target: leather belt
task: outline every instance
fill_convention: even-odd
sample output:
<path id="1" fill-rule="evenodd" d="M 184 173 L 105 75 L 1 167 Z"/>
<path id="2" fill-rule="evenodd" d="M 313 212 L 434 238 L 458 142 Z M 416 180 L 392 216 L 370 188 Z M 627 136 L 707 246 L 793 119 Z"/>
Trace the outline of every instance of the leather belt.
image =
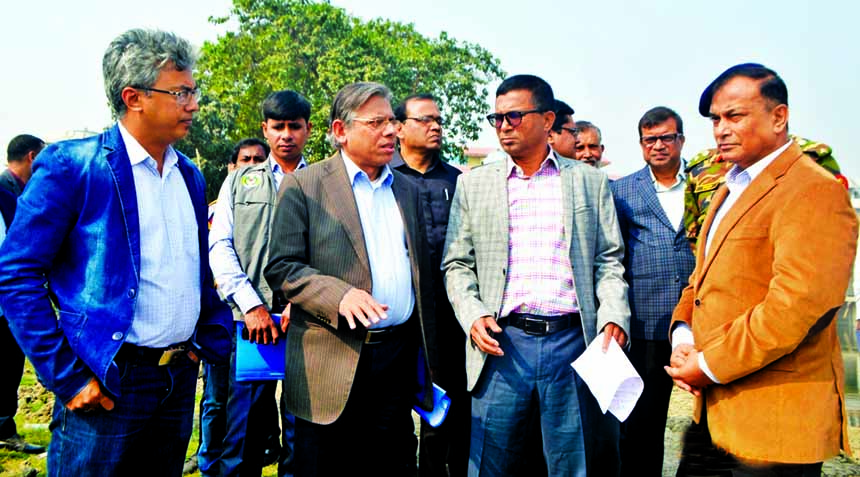
<path id="1" fill-rule="evenodd" d="M 406 324 L 404 324 L 394 326 L 376 329 L 368 329 L 364 340 L 364 344 L 368 345 L 383 344 L 401 336 Z"/>
<path id="2" fill-rule="evenodd" d="M 580 313 L 571 313 L 563 315 L 553 316 L 545 316 L 529 314 L 513 313 L 502 318 L 497 322 L 501 325 L 509 325 L 521 329 L 527 334 L 537 336 L 544 336 L 576 326 L 581 326 Z"/>
<path id="3" fill-rule="evenodd" d="M 123 343 L 115 358 L 139 364 L 158 366 L 166 366 L 179 363 L 183 358 L 195 363 L 199 362 L 199 358 L 194 353 L 187 342 L 183 342 L 168 347 L 160 348 L 141 347 L 130 343 Z"/>

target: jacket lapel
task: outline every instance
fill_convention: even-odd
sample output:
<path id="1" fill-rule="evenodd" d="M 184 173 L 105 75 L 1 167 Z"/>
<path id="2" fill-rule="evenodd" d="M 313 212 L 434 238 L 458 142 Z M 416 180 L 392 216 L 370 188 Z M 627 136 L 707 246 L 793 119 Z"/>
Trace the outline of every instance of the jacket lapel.
<path id="1" fill-rule="evenodd" d="M 789 166 L 795 162 L 802 154 L 800 149 L 794 142 L 756 177 L 741 194 L 720 222 L 713 238 L 701 273 L 697 278 L 700 283 L 717 253 L 727 237 L 746 213 L 776 186 L 778 178 L 785 174 Z M 704 251 L 708 235 L 716 213 L 728 194 L 728 186 L 721 186 L 712 203 L 699 240 L 699 257 Z"/>
<path id="2" fill-rule="evenodd" d="M 575 236 L 574 232 L 573 209 L 575 204 L 582 203 L 582 200 L 576 192 L 582 189 L 574 186 L 575 176 L 578 176 L 572 163 L 559 158 L 560 170 L 562 181 L 562 198 L 564 229 L 565 250 L 575 250 L 572 247 L 572 242 Z M 571 256 L 576 255 L 571 253 Z"/>
<path id="3" fill-rule="evenodd" d="M 140 279 L 140 234 L 138 208 L 133 175 L 129 158 L 117 125 L 115 125 L 104 133 L 103 146 L 103 151 L 115 184 L 128 236 L 130 250 L 133 260 L 135 276 Z"/>
<path id="4" fill-rule="evenodd" d="M 418 263 L 419 265 L 418 257 L 419 251 L 415 248 L 418 243 L 417 237 L 418 227 L 416 221 L 419 211 L 416 210 L 415 202 L 409 200 L 409 196 L 404 186 L 403 181 L 408 180 L 402 175 L 393 170 L 391 171 L 394 176 L 391 186 L 394 197 L 399 209 L 404 226 L 404 228 L 412 273 L 412 277 L 414 292 L 416 296 L 416 300 L 420 299 L 420 291 L 418 282 L 419 274 Z"/>
<path id="5" fill-rule="evenodd" d="M 331 207 L 330 212 L 343 227 L 361 263 L 370 275 L 369 259 L 367 254 L 363 231 L 352 189 L 352 181 L 347 175 L 346 169 L 341 155 L 339 152 L 327 160 L 325 167 L 325 173 L 322 179 L 325 195 L 330 199 L 328 203 Z"/>
<path id="6" fill-rule="evenodd" d="M 636 173 L 636 183 L 638 192 L 640 197 L 662 224 L 674 231 L 680 230 L 678 226 L 671 223 L 657 197 L 655 186 L 648 170 L 648 166 Z"/>

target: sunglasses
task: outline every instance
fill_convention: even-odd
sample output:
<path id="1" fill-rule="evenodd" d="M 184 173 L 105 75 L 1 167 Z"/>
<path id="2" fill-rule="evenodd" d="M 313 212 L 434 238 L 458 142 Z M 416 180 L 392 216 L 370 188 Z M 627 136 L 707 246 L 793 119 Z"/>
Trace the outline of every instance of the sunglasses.
<path id="1" fill-rule="evenodd" d="M 499 129 L 502 127 L 504 121 L 507 120 L 508 123 L 513 129 L 521 124 L 523 119 L 527 114 L 536 113 L 543 113 L 543 111 L 535 109 L 536 110 L 520 111 L 510 111 L 506 113 L 496 113 L 487 115 L 486 118 L 494 128 Z"/>

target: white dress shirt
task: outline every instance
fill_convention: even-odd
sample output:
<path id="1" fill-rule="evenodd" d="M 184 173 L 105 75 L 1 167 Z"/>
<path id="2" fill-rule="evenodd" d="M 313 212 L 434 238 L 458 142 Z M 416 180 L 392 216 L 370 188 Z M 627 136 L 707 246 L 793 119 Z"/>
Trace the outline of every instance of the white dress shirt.
<path id="1" fill-rule="evenodd" d="M 126 341 L 139 346 L 159 348 L 185 341 L 191 337 L 200 315 L 201 301 L 200 253 L 197 221 L 189 192 L 178 165 L 178 156 L 171 146 L 165 152 L 162 171 L 159 175 L 156 162 L 120 122 L 119 128 L 131 165 L 137 200 L 140 235 L 140 283 L 131 327 Z"/>
<path id="2" fill-rule="evenodd" d="M 662 208 L 676 231 L 683 225 L 684 203 L 684 197 L 686 186 L 686 176 L 684 173 L 684 164 L 682 162 L 676 175 L 675 182 L 669 186 L 665 186 L 658 181 L 650 167 L 648 170 L 655 188 L 656 194 Z"/>

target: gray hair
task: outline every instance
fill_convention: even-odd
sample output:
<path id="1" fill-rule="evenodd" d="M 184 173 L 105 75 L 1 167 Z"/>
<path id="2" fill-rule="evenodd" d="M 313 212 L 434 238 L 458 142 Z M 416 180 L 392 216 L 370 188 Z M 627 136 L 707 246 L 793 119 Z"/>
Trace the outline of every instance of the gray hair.
<path id="1" fill-rule="evenodd" d="M 149 88 L 154 85 L 161 70 L 168 67 L 181 71 L 193 69 L 197 59 L 197 52 L 188 41 L 169 32 L 156 30 L 132 29 L 120 35 L 112 41 L 105 52 L 102 63 L 105 89 L 114 118 L 119 119 L 126 114 L 126 106 L 122 98 L 122 90 L 127 87 Z"/>
<path id="2" fill-rule="evenodd" d="M 352 121 L 355 116 L 355 111 L 358 109 L 374 96 L 380 96 L 390 102 L 392 98 L 392 92 L 384 85 L 373 82 L 356 82 L 348 85 L 342 88 L 337 94 L 333 102 L 329 122 L 329 129 L 327 133 L 327 139 L 335 149 L 341 149 L 341 144 L 333 134 L 332 125 L 335 120 L 341 120 L 347 125 L 351 125 Z"/>
<path id="3" fill-rule="evenodd" d="M 585 120 L 575 121 L 575 126 L 580 132 L 586 130 L 592 130 L 596 132 L 598 138 L 598 142 L 602 145 L 602 135 L 601 131 L 597 126 L 590 122 Z"/>

